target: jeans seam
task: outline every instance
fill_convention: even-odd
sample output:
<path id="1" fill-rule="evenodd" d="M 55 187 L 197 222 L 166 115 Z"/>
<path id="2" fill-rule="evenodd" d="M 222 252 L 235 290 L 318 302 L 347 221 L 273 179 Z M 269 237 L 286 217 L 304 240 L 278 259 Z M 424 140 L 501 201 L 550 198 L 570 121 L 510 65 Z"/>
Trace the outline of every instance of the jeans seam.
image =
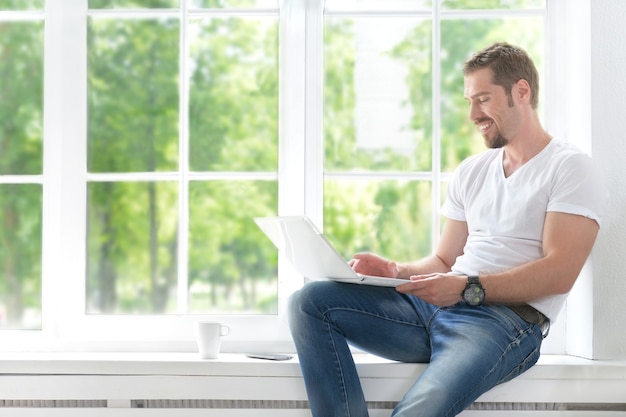
<path id="1" fill-rule="evenodd" d="M 417 327 L 422 327 L 428 329 L 434 317 L 438 314 L 440 310 L 438 308 L 431 316 L 426 324 L 422 324 L 415 322 L 411 321 L 401 320 L 387 316 L 385 316 L 358 309 L 351 308 L 345 307 L 333 307 L 335 308 L 330 308 L 322 312 L 322 316 L 327 323 L 331 320 L 327 320 L 327 315 L 334 312 L 339 311 L 354 312 L 381 319 L 390 321 L 396 323 L 410 325 Z M 416 313 L 416 317 L 420 317 Z"/>
<path id="2" fill-rule="evenodd" d="M 503 350 L 496 363 L 488 372 L 484 374 L 480 382 L 481 383 L 489 378 L 495 371 L 506 356 L 515 346 L 519 346 L 522 339 L 531 333 L 535 333 L 530 324 L 518 333 L 518 336 L 507 345 L 506 349 Z M 497 381 L 496 386 L 511 379 L 509 377 L 513 372 L 521 370 L 522 365 L 529 363 L 528 358 L 535 355 L 537 353 L 537 349 L 535 348 L 524 357 L 522 361 L 513 368 L 502 378 Z M 469 395 L 477 390 L 473 389 L 471 391 L 467 392 L 464 398 L 459 398 L 455 404 L 446 412 L 446 416 L 451 416 L 450 412 L 454 412 L 453 410 L 466 398 L 474 395 Z M 475 384 L 475 388 L 481 384 Z M 531 336 L 536 337 L 534 334 Z M 520 327 L 516 325 L 515 327 Z"/>
<path id="3" fill-rule="evenodd" d="M 332 324 L 326 319 L 326 315 L 324 312 L 323 317 L 327 324 L 328 328 L 328 333 L 330 336 L 330 341 L 333 347 L 335 363 L 341 382 L 342 389 L 343 403 L 346 406 L 345 411 L 347 417 L 350 417 L 350 409 L 348 405 L 347 385 L 345 379 L 342 369 L 340 365 L 340 360 L 337 347 L 336 346 L 334 338 L 332 336 L 332 332 L 330 328 Z"/>

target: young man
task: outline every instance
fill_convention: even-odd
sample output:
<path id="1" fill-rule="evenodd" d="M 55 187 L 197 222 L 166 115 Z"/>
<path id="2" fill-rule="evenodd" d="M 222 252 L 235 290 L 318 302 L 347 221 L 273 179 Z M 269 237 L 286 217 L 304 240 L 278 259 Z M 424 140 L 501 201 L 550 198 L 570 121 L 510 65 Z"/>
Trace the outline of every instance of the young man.
<path id="1" fill-rule="evenodd" d="M 542 127 L 537 113 L 538 77 L 534 63 L 522 49 L 500 42 L 477 53 L 464 65 L 465 97 L 469 105 L 469 116 L 490 149 L 461 162 L 448 186 L 443 212 L 447 218 L 437 250 L 430 256 L 412 263 L 397 263 L 370 253 L 356 254 L 349 264 L 359 273 L 408 279 L 395 289 L 320 281 L 308 283 L 290 299 L 290 327 L 298 353 L 313 416 L 319 417 L 362 417 L 368 414 L 360 383 L 348 344 L 380 356 L 398 361 L 430 363 L 392 413 L 397 417 L 455 416 L 493 386 L 518 376 L 537 362 L 543 337 L 560 310 L 594 244 L 607 195 L 589 157 L 565 143 L 552 138 Z"/>

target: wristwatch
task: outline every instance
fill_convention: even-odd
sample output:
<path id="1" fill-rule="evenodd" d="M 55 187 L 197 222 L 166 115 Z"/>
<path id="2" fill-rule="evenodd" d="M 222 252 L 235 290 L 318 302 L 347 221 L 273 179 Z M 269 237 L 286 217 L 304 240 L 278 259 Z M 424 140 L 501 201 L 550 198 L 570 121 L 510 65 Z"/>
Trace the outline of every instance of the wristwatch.
<path id="1" fill-rule="evenodd" d="M 485 295 L 485 291 L 480 282 L 478 276 L 468 276 L 467 283 L 465 288 L 461 294 L 464 301 L 469 305 L 474 306 L 478 306 L 484 304 Z"/>

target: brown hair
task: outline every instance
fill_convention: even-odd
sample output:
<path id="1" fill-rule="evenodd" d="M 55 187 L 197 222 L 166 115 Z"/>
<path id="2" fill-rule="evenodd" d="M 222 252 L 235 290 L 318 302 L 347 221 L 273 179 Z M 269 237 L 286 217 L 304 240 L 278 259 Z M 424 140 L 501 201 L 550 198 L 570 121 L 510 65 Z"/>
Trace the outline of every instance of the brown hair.
<path id="1" fill-rule="evenodd" d="M 474 72 L 480 69 L 491 68 L 493 76 L 492 82 L 504 88 L 511 102 L 512 98 L 511 94 L 513 85 L 521 79 L 526 80 L 530 86 L 531 90 L 531 106 L 536 109 L 538 104 L 539 78 L 537 70 L 532 60 L 524 50 L 520 48 L 501 41 L 492 45 L 478 52 L 465 62 L 463 69 L 463 74 L 466 75 Z"/>

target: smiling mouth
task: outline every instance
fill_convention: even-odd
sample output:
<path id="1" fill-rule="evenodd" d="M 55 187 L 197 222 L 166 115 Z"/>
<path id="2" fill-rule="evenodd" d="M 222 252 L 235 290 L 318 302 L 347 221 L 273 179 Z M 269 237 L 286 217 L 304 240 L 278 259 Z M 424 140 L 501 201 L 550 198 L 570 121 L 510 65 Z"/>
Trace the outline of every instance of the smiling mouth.
<path id="1" fill-rule="evenodd" d="M 494 123 L 493 121 L 483 121 L 478 123 L 477 124 L 478 129 L 481 133 L 485 133 Z"/>

